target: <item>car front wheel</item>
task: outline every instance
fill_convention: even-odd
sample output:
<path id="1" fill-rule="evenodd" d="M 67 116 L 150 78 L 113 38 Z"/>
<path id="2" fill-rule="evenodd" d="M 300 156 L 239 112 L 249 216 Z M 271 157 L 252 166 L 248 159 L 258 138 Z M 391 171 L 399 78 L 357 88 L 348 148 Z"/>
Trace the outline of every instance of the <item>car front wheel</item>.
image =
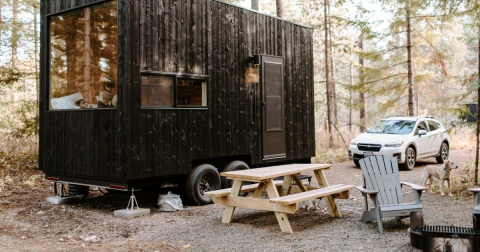
<path id="1" fill-rule="evenodd" d="M 449 152 L 449 147 L 446 143 L 442 143 L 440 150 L 440 155 L 436 157 L 436 161 L 440 164 L 443 164 L 444 162 L 444 161 L 448 160 Z"/>
<path id="2" fill-rule="evenodd" d="M 413 170 L 416 163 L 416 154 L 415 150 L 411 147 L 408 147 L 406 150 L 406 155 L 405 162 L 402 166 L 403 169 L 406 170 Z"/>
<path id="3" fill-rule="evenodd" d="M 359 160 L 354 160 L 354 163 L 356 167 L 360 168 Z"/>

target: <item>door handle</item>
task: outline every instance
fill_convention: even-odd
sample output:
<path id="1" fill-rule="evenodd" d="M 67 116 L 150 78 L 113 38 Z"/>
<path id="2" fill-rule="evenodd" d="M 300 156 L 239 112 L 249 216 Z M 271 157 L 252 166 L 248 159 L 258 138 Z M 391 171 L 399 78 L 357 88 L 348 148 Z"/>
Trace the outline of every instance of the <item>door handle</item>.
<path id="1" fill-rule="evenodd" d="M 266 103 L 264 102 L 262 102 L 262 106 L 266 106 Z"/>

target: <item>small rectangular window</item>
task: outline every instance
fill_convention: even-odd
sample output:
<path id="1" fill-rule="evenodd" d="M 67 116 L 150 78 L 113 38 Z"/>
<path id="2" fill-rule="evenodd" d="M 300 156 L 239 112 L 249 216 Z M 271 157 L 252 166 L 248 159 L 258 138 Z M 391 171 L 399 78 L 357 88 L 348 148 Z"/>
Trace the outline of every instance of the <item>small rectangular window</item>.
<path id="1" fill-rule="evenodd" d="M 198 106 L 205 107 L 206 105 L 206 81 L 204 80 L 182 79 L 179 79 L 177 83 L 177 106 L 189 106 L 200 107 Z"/>
<path id="2" fill-rule="evenodd" d="M 142 76 L 142 89 L 141 105 L 145 107 L 173 107 L 173 89 L 174 77 L 166 76 L 158 76 L 153 75 L 149 76 Z"/>
<path id="3" fill-rule="evenodd" d="M 202 108 L 207 107 L 207 76 L 193 76 L 177 75 L 174 73 L 166 73 L 158 72 L 153 73 L 150 72 L 146 73 L 142 73 L 141 90 L 141 106 L 144 108 Z"/>

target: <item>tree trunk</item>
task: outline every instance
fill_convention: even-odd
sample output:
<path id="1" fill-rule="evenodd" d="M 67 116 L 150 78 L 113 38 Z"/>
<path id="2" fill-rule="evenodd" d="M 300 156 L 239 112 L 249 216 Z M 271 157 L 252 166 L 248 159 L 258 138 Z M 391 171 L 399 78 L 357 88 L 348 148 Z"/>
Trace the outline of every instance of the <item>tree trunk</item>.
<path id="1" fill-rule="evenodd" d="M 360 132 L 364 132 L 366 130 L 364 124 L 365 126 L 365 119 L 366 115 L 365 110 L 366 106 L 365 101 L 365 94 L 361 91 L 359 94 L 359 110 Z M 360 76 L 360 82 L 362 86 L 364 82 L 364 73 L 363 68 L 365 67 L 365 63 L 362 55 L 359 59 L 359 64 L 361 65 Z M 363 34 L 361 34 L 359 40 L 359 47 L 362 53 L 363 53 L 364 49 L 363 38 Z"/>
<path id="2" fill-rule="evenodd" d="M 349 96 L 349 105 L 350 103 L 349 110 L 349 124 L 348 122 L 349 128 L 349 132 L 351 132 L 352 118 L 352 105 L 351 107 L 352 101 L 352 92 L 349 88 L 348 92 Z M 352 88 L 353 84 L 353 60 L 352 49 L 350 52 L 350 74 L 349 79 L 350 85 Z M 353 50 L 353 46 L 351 46 L 352 48 Z"/>
<path id="3" fill-rule="evenodd" d="M 251 3 L 251 7 L 253 10 L 257 10 L 258 12 L 259 8 L 259 0 L 252 0 Z"/>
<path id="4" fill-rule="evenodd" d="M 34 17 L 34 25 L 35 47 L 34 51 L 35 69 L 36 91 L 36 98 L 37 106 L 39 103 L 39 77 L 38 58 L 38 22 L 37 15 L 39 14 L 38 5 L 35 3 L 33 3 Z M 37 111 L 37 117 L 38 115 L 38 109 Z"/>
<path id="5" fill-rule="evenodd" d="M 328 31 L 329 27 L 328 26 L 328 17 L 327 12 L 328 0 L 324 0 L 324 10 L 325 20 L 324 24 L 325 28 L 325 66 L 326 86 L 327 108 L 327 120 L 329 139 L 329 147 L 333 146 L 332 126 L 331 115 L 331 102 L 330 98 L 331 98 L 330 92 L 331 92 L 330 88 L 329 71 L 329 48 Z"/>
<path id="6" fill-rule="evenodd" d="M 333 40 L 332 29 L 329 29 L 330 52 L 330 56 L 331 78 L 330 77 L 331 82 L 330 84 L 331 88 L 330 91 L 331 95 L 331 104 L 333 105 L 332 110 L 333 108 L 333 125 L 337 125 L 338 112 L 336 94 L 336 72 L 335 59 L 334 46 Z M 329 27 L 331 27 L 331 18 L 329 18 Z M 328 6 L 328 13 L 330 13 L 330 6 Z"/>
<path id="7" fill-rule="evenodd" d="M 407 32 L 407 53 L 408 57 L 407 61 L 408 67 L 408 116 L 414 116 L 413 91 L 413 86 L 414 82 L 413 77 L 413 70 L 412 51 L 411 30 L 410 4 L 410 1 L 406 1 L 406 10 Z"/>
<path id="8" fill-rule="evenodd" d="M 276 0 L 276 4 L 277 14 L 278 17 L 283 18 L 283 0 Z"/>
<path id="9" fill-rule="evenodd" d="M 11 56 L 11 65 L 13 68 L 16 67 L 17 56 L 18 38 L 19 34 L 18 33 L 18 0 L 13 0 L 12 3 L 12 10 L 13 16 L 12 20 L 11 39 L 10 38 L 11 51 L 12 55 Z"/>
<path id="10" fill-rule="evenodd" d="M 480 132 L 480 109 L 479 111 L 480 105 L 480 26 L 479 29 L 479 37 L 478 58 L 478 76 L 477 78 L 479 82 L 477 84 L 477 113 L 476 142 L 476 147 L 475 170 L 474 185 L 478 187 L 478 174 L 479 154 L 479 144 L 480 138 L 479 140 Z"/>
<path id="11" fill-rule="evenodd" d="M 90 32 L 91 24 L 90 9 L 86 7 L 84 14 L 84 70 L 84 82 L 83 87 L 84 91 L 83 94 L 85 97 L 86 95 L 85 100 L 90 101 L 92 101 L 95 94 L 91 94 L 92 91 L 90 87 L 91 74 L 90 73 L 90 66 L 91 60 L 90 56 L 91 52 L 90 41 Z"/>
<path id="12" fill-rule="evenodd" d="M 0 24 L 3 24 L 2 11 L 3 0 L 0 0 Z M 0 44 L 2 40 L 2 31 L 0 28 Z M 1 43 L 0 45 L 1 47 Z"/>

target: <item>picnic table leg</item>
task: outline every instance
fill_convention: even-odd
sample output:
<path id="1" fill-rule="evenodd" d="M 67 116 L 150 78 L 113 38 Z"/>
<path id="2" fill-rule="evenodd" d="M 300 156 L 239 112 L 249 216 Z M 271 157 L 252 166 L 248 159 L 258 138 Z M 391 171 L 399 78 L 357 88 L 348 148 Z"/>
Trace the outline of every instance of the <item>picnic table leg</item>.
<path id="1" fill-rule="evenodd" d="M 304 192 L 308 190 L 301 180 L 298 176 L 299 175 L 294 175 L 292 176 L 296 184 L 300 189 L 303 193 Z"/>
<path id="2" fill-rule="evenodd" d="M 276 217 L 282 232 L 294 233 L 293 232 L 286 213 L 279 212 L 275 212 Z M 272 179 L 268 180 L 267 180 L 265 184 L 267 193 L 270 199 L 279 197 L 279 194 L 274 183 Z"/>
<path id="3" fill-rule="evenodd" d="M 257 188 L 251 196 L 253 198 L 259 198 L 265 187 L 265 183 L 261 182 L 260 182 Z"/>
<path id="4" fill-rule="evenodd" d="M 341 217 L 341 215 L 335 202 L 333 195 L 331 195 L 324 197 L 326 198 L 326 202 L 329 209 L 330 213 L 332 217 Z M 329 186 L 328 182 L 322 170 L 321 169 L 319 170 L 315 170 L 314 173 L 316 177 L 318 183 L 320 187 L 325 187 Z"/>
<path id="5" fill-rule="evenodd" d="M 287 174 L 284 178 L 282 186 L 279 192 L 279 196 L 284 196 L 289 194 L 290 189 L 292 180 L 292 176 L 288 175 Z"/>
<path id="6" fill-rule="evenodd" d="M 227 224 L 231 223 L 235 209 L 235 207 L 233 206 L 226 206 L 222 220 L 222 223 L 227 223 Z M 243 182 L 242 180 L 235 179 L 233 183 L 232 188 L 230 195 L 233 196 L 238 196 L 240 192 Z"/>

